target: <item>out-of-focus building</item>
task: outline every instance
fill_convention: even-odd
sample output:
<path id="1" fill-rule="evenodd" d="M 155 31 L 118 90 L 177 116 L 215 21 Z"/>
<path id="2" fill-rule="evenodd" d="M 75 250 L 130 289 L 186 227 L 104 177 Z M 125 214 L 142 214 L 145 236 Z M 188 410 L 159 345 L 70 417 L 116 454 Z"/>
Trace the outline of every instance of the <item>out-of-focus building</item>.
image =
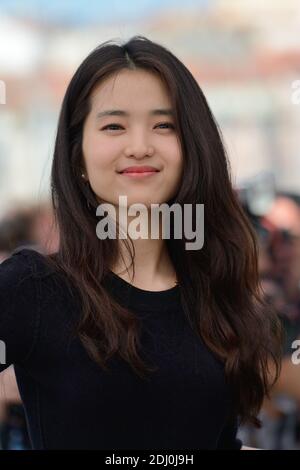
<path id="1" fill-rule="evenodd" d="M 23 17 L 14 18 L 0 14 L 0 79 L 6 83 L 6 104 L 0 105 L 0 211 L 19 200 L 35 201 L 49 196 L 49 178 L 55 134 L 60 105 L 68 82 L 84 57 L 95 47 L 102 42 L 112 38 L 127 39 L 136 34 L 141 34 L 163 44 L 175 53 L 189 68 L 201 86 L 222 129 L 232 166 L 233 178 L 237 184 L 264 170 L 272 170 L 278 189 L 293 191 L 300 194 L 300 150 L 299 146 L 300 106 L 292 103 L 292 83 L 300 77 L 300 2 L 295 0 L 277 1 L 251 1 L 217 0 L 205 8 L 188 6 L 180 9 L 157 10 L 138 22 L 119 19 L 111 22 L 77 26 L 45 23 Z"/>

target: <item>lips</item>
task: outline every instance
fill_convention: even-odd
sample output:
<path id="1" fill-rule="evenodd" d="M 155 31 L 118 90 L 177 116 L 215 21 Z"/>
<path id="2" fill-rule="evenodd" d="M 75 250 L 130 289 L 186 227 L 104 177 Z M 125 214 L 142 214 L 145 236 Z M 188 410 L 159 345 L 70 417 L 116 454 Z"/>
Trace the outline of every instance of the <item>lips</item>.
<path id="1" fill-rule="evenodd" d="M 132 167 L 128 167 L 123 170 L 122 170 L 118 173 L 141 173 L 158 172 L 159 170 L 154 167 L 150 166 L 130 166 Z"/>

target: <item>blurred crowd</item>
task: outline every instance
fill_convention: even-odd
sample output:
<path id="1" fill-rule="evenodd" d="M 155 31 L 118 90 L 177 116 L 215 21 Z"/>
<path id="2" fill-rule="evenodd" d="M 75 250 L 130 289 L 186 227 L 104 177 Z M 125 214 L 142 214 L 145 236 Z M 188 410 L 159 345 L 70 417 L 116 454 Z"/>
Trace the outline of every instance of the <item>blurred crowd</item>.
<path id="1" fill-rule="evenodd" d="M 282 368 L 280 376 L 273 389 L 270 398 L 265 400 L 259 416 L 262 422 L 262 428 L 258 429 L 248 425 L 240 427 L 239 434 L 245 444 L 251 446 L 269 450 L 300 449 L 300 365 L 292 362 L 292 356 L 295 351 L 293 344 L 295 340 L 300 340 L 300 199 L 299 195 L 284 193 L 276 193 L 273 201 L 266 213 L 258 215 L 251 212 L 251 201 L 241 198 L 245 209 L 257 233 L 259 250 L 259 270 L 261 286 L 268 302 L 276 309 L 283 325 L 285 337 L 283 347 Z"/>
<path id="2" fill-rule="evenodd" d="M 238 192 L 241 202 L 257 233 L 259 252 L 259 269 L 262 288 L 267 299 L 276 309 L 282 321 L 285 332 L 285 341 L 283 349 L 282 368 L 280 377 L 273 389 L 270 399 L 266 398 L 260 414 L 263 425 L 260 430 L 248 425 L 240 427 L 239 434 L 245 445 L 266 449 L 300 449 L 300 365 L 293 364 L 291 357 L 293 352 L 292 344 L 295 339 L 300 339 L 300 197 L 293 194 L 275 193 L 272 203 L 266 212 L 258 214 L 251 209 L 251 201 L 243 196 L 242 192 Z M 24 207 L 4 214 L 0 219 L 0 263 L 10 255 L 14 249 L 21 247 L 31 247 L 44 253 L 56 252 L 58 245 L 58 235 L 55 227 L 51 206 L 46 204 L 36 207 Z M 30 443 L 27 432 L 25 415 L 15 378 L 13 365 L 1 373 L 4 382 L 0 388 L 0 449 L 30 449 Z"/>

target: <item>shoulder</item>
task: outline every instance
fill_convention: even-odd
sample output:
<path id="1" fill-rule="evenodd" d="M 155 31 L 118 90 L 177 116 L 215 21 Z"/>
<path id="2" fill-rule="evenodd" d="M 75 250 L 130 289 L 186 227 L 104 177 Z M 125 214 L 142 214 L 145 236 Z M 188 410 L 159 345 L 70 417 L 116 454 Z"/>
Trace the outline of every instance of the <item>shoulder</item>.
<path id="1" fill-rule="evenodd" d="M 22 248 L 15 251 L 0 264 L 0 338 L 5 346 L 7 355 L 5 364 L 0 367 L 0 371 L 12 364 L 24 364 L 32 355 L 42 331 L 54 325 L 58 325 L 55 331 L 59 331 L 61 327 L 60 319 L 65 317 L 62 313 L 67 311 L 69 297 L 65 284 L 61 282 L 62 276 L 52 274 L 57 273 L 47 256 L 35 249 L 29 248 Z"/>
<path id="2" fill-rule="evenodd" d="M 37 303 L 38 291 L 38 278 L 50 274 L 44 261 L 44 255 L 33 249 L 29 248 L 22 248 L 12 252 L 10 256 L 0 263 L 0 298 L 1 318 L 5 318 L 5 312 L 12 312 L 13 309 L 20 311 Z"/>
<path id="3" fill-rule="evenodd" d="M 53 289 L 57 289 L 64 284 L 64 278 L 60 275 L 55 266 L 48 256 L 34 248 L 22 247 L 13 251 L 10 256 L 0 263 L 0 306 L 7 305 L 11 302 L 13 303 L 25 301 L 31 303 L 48 296 Z"/>
<path id="4" fill-rule="evenodd" d="M 28 256 L 27 251 L 33 251 L 31 250 L 21 250 L 12 253 L 8 258 L 1 262 L 0 267 L 0 289 L 2 293 L 7 295 L 12 289 L 17 287 L 23 282 L 28 279 L 32 277 L 34 271 L 33 266 L 32 258 Z"/>
<path id="5" fill-rule="evenodd" d="M 45 254 L 37 249 L 29 247 L 20 247 L 12 252 L 12 254 L 0 264 L 0 302 L 9 302 L 9 299 L 19 295 L 25 296 L 28 302 L 37 302 L 41 307 L 43 302 L 57 301 L 66 302 L 73 301 L 74 297 L 76 303 L 80 302 L 76 287 L 60 266 L 55 253 L 50 256 Z"/>
<path id="6" fill-rule="evenodd" d="M 13 251 L 10 256 L 0 263 L 0 288 L 4 287 L 8 288 L 11 284 L 15 287 L 26 281 L 31 280 L 33 283 L 36 278 L 47 276 L 53 273 L 54 271 L 48 261 L 47 256 L 35 249 L 31 248 L 22 248 L 22 247 Z"/>
<path id="7" fill-rule="evenodd" d="M 27 358 L 35 343 L 38 334 L 39 326 L 39 313 L 40 299 L 37 278 L 37 273 L 42 272 L 41 268 L 43 255 L 31 249 L 19 249 L 14 252 L 0 264 L 0 329 L 1 339 L 5 344 L 7 356 L 7 360 L 6 365 L 0 367 L 0 371 L 4 368 L 13 363 L 18 363 Z"/>

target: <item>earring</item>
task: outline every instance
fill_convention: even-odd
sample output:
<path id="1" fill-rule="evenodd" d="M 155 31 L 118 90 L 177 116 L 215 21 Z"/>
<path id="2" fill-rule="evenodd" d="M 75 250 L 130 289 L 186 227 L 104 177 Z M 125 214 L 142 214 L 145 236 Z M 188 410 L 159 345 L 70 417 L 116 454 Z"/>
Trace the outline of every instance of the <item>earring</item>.
<path id="1" fill-rule="evenodd" d="M 83 172 L 81 175 L 82 178 L 85 178 L 85 176 Z"/>

